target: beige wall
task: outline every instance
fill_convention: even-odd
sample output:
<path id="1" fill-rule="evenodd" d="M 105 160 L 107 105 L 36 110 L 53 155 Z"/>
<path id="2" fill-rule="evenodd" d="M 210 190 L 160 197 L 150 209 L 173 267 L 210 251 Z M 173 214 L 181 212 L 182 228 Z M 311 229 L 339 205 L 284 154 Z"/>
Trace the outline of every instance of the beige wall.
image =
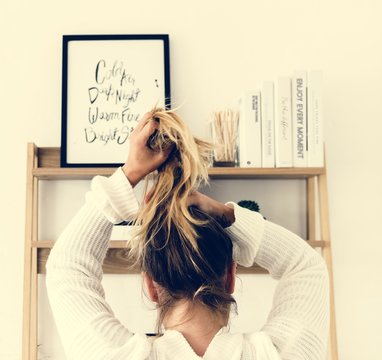
<path id="1" fill-rule="evenodd" d="M 0 138 L 2 171 L 1 184 L 1 220 L 0 283 L 3 287 L 0 303 L 0 359 L 21 359 L 22 300 L 26 157 L 26 143 L 31 140 L 40 146 L 60 146 L 61 40 L 63 34 L 144 33 L 169 33 L 171 44 L 171 70 L 173 99 L 176 105 L 184 104 L 180 111 L 196 135 L 205 134 L 207 117 L 211 111 L 234 106 L 240 91 L 266 79 L 289 74 L 296 68 L 318 68 L 323 70 L 325 78 L 324 94 L 326 142 L 338 336 L 340 359 L 380 359 L 378 345 L 382 343 L 382 299 L 381 274 L 382 237 L 378 228 L 381 221 L 382 180 L 380 139 L 382 131 L 382 27 L 381 22 L 382 6 L 379 1 L 280 0 L 266 1 L 107 1 L 38 1 L 2 0 L 0 6 L 1 26 L 0 91 L 2 133 Z M 212 193 L 224 200 L 251 197 L 259 199 L 266 217 L 304 235 L 303 183 L 295 182 L 281 183 L 245 182 L 214 182 Z M 50 182 L 42 185 L 41 213 L 50 221 L 41 224 L 41 237 L 55 238 L 81 203 L 89 182 L 60 183 Z M 147 331 L 153 328 L 154 314 L 141 305 L 139 277 L 106 276 L 104 283 L 108 299 L 122 321 L 136 331 Z M 253 277 L 243 276 L 237 292 L 240 315 L 232 321 L 232 330 L 245 331 L 259 328 L 266 317 L 275 283 L 266 276 Z M 41 359 L 64 359 L 46 298 L 44 280 L 41 276 L 39 290 Z M 143 322 L 137 317 L 147 316 Z"/>

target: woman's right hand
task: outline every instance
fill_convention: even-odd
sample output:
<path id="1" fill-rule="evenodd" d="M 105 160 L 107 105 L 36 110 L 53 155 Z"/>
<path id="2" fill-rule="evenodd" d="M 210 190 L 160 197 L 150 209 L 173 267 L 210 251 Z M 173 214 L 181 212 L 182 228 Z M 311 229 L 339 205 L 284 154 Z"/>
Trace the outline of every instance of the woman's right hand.
<path id="1" fill-rule="evenodd" d="M 172 149 L 172 147 L 162 151 L 154 151 L 147 146 L 147 143 L 150 137 L 159 126 L 157 122 L 153 120 L 153 113 L 146 113 L 129 136 L 129 152 L 127 161 L 122 168 L 126 176 L 133 187 L 148 174 L 155 170 L 165 162 L 169 155 Z"/>
<path id="2" fill-rule="evenodd" d="M 195 206 L 212 217 L 224 228 L 231 226 L 235 221 L 234 209 L 232 206 L 226 205 L 201 193 L 198 191 L 193 191 L 190 195 L 188 199 L 188 206 Z"/>

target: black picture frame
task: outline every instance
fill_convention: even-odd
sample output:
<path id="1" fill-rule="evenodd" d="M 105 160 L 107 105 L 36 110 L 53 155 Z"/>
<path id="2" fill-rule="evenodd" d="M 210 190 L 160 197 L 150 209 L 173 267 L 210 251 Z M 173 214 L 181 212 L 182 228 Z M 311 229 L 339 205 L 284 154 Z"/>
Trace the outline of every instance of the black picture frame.
<path id="1" fill-rule="evenodd" d="M 141 34 L 127 35 L 120 34 L 116 35 L 63 35 L 62 72 L 61 154 L 61 167 L 120 167 L 127 158 L 127 149 L 124 145 L 137 120 L 147 111 L 156 105 L 171 109 L 169 34 Z M 100 128 L 95 130 L 96 122 Z M 99 130 L 104 129 L 110 125 L 109 130 Z"/>

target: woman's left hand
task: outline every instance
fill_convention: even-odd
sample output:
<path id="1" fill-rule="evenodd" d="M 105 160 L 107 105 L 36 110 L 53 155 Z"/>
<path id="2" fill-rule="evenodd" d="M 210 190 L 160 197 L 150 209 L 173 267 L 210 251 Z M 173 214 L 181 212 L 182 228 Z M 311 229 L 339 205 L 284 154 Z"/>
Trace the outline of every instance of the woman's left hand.
<path id="1" fill-rule="evenodd" d="M 210 197 L 195 190 L 189 195 L 187 203 L 188 206 L 195 206 L 212 217 L 224 228 L 231 226 L 235 222 L 235 218 L 234 209 L 231 205 L 227 205 L 216 200 Z"/>
<path id="2" fill-rule="evenodd" d="M 153 151 L 147 146 L 147 142 L 150 137 L 158 127 L 159 124 L 153 120 L 152 113 L 146 113 L 143 118 L 139 122 L 129 137 L 129 152 L 127 161 L 122 168 L 126 176 L 133 187 L 148 174 L 155 170 L 166 161 L 172 149 L 173 148 L 157 152 Z"/>

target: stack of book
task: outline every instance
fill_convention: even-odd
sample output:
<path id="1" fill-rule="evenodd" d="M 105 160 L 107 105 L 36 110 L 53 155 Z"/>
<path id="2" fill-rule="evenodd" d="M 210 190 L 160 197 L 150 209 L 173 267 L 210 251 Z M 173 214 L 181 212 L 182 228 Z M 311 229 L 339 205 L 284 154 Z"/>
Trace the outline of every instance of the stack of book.
<path id="1" fill-rule="evenodd" d="M 275 81 L 265 81 L 260 88 L 250 91 L 245 91 L 239 101 L 239 131 L 238 158 L 240 167 L 324 167 L 323 134 L 322 97 L 322 71 L 295 71 L 292 77 L 280 77 Z"/>

